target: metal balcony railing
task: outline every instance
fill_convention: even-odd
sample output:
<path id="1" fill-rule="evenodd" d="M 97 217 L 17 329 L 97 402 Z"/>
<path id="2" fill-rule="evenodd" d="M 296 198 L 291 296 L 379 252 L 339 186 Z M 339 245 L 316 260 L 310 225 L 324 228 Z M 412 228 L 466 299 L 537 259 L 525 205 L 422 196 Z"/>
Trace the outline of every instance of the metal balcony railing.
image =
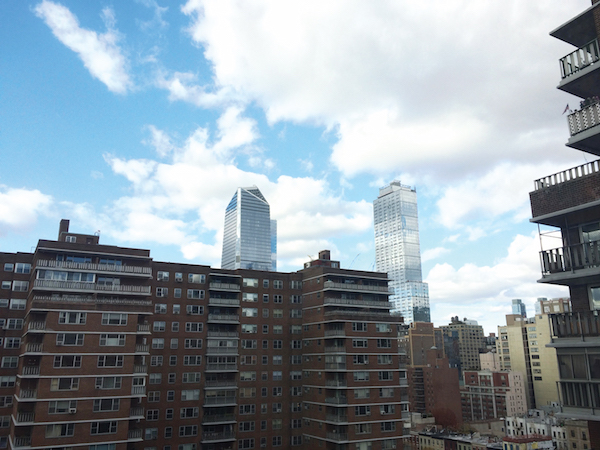
<path id="1" fill-rule="evenodd" d="M 235 338 L 239 337 L 239 333 L 238 332 L 218 331 L 210 331 L 210 329 L 207 333 L 207 337 L 211 338 L 212 337 L 228 337 Z"/>
<path id="2" fill-rule="evenodd" d="M 149 352 L 150 346 L 147 344 L 136 344 L 136 346 L 135 351 L 138 353 L 145 353 Z"/>
<path id="3" fill-rule="evenodd" d="M 590 42 L 565 56 L 558 61 L 560 66 L 562 79 L 566 78 L 593 64 L 597 63 L 600 59 L 600 51 L 598 43 L 598 39 L 595 39 Z"/>
<path id="4" fill-rule="evenodd" d="M 240 285 L 232 283 L 211 282 L 209 285 L 209 289 L 214 290 L 240 291 L 241 290 Z"/>
<path id="5" fill-rule="evenodd" d="M 330 281 L 326 281 L 322 284 L 324 288 L 335 289 L 346 291 L 363 291 L 376 292 L 389 295 L 390 291 L 387 285 L 369 285 L 349 283 L 342 283 Z"/>
<path id="6" fill-rule="evenodd" d="M 542 269 L 542 274 L 546 276 L 555 273 L 566 272 L 600 266 L 600 241 L 592 241 L 585 243 L 581 243 L 569 246 L 546 250 L 540 252 L 540 256 Z"/>
<path id="7" fill-rule="evenodd" d="M 207 347 L 207 354 L 237 354 L 240 352 L 239 351 L 237 347 Z"/>
<path id="8" fill-rule="evenodd" d="M 140 429 L 131 429 L 129 430 L 128 431 L 128 440 L 141 440 L 142 438 L 142 430 Z"/>
<path id="9" fill-rule="evenodd" d="M 149 267 L 145 267 L 125 265 L 105 264 L 84 263 L 67 261 L 43 260 L 39 260 L 35 263 L 37 267 L 44 267 L 87 271 L 110 272 L 125 274 L 144 275 L 152 276 L 152 269 Z"/>
<path id="10" fill-rule="evenodd" d="M 41 353 L 43 349 L 43 344 L 41 343 L 27 343 L 26 348 L 26 352 L 33 353 Z"/>
<path id="11" fill-rule="evenodd" d="M 237 363 L 208 363 L 206 366 L 206 370 L 237 370 L 238 368 Z"/>
<path id="12" fill-rule="evenodd" d="M 18 412 L 16 416 L 16 422 L 20 424 L 34 422 L 35 418 L 35 413 L 33 412 Z"/>
<path id="13" fill-rule="evenodd" d="M 235 439 L 237 435 L 233 432 L 203 432 L 202 435 L 202 441 L 211 441 L 211 442 L 224 440 L 228 440 Z"/>
<path id="14" fill-rule="evenodd" d="M 326 416 L 326 420 L 331 422 L 335 422 L 339 423 L 342 422 L 346 422 L 348 421 L 348 417 L 345 415 L 339 415 L 331 414 L 327 414 Z"/>
<path id="15" fill-rule="evenodd" d="M 147 373 L 147 370 L 148 366 L 146 365 L 134 365 L 134 369 L 133 372 L 137 374 L 146 373 Z"/>
<path id="16" fill-rule="evenodd" d="M 137 327 L 137 331 L 140 332 L 150 332 L 150 324 L 138 324 Z"/>
<path id="17" fill-rule="evenodd" d="M 146 387 L 144 386 L 132 386 L 132 395 L 145 395 L 146 393 Z"/>
<path id="18" fill-rule="evenodd" d="M 132 407 L 134 408 L 130 408 L 130 418 L 142 416 L 143 418 L 144 414 L 144 407 Z"/>
<path id="19" fill-rule="evenodd" d="M 15 438 L 13 442 L 13 447 L 15 448 L 26 447 L 30 447 L 31 445 L 31 436 L 19 436 Z"/>
<path id="20" fill-rule="evenodd" d="M 205 424 L 213 423 L 228 422 L 236 421 L 236 417 L 235 414 L 221 414 L 209 415 L 205 414 L 202 419 L 202 423 Z"/>
<path id="21" fill-rule="evenodd" d="M 46 322 L 44 321 L 30 321 L 28 324 L 28 330 L 31 331 L 39 330 L 41 331 L 46 329 Z"/>
<path id="22" fill-rule="evenodd" d="M 327 432 L 326 435 L 327 439 L 328 439 L 336 441 L 347 441 L 348 439 L 348 435 L 347 433 L 343 433 Z"/>
<path id="23" fill-rule="evenodd" d="M 326 403 L 333 404 L 347 404 L 348 402 L 348 398 L 344 396 L 337 396 L 335 397 L 327 397 L 325 400 Z"/>
<path id="24" fill-rule="evenodd" d="M 549 315 L 551 324 L 553 337 L 559 338 L 582 337 L 600 336 L 600 311 L 583 311 L 577 312 L 554 314 Z"/>
<path id="25" fill-rule="evenodd" d="M 118 284 L 106 285 L 84 282 L 49 280 L 43 280 L 39 279 L 34 281 L 34 288 L 45 289 L 53 289 L 76 290 L 90 291 L 113 292 L 130 293 L 150 295 L 151 291 L 151 286 L 129 285 L 122 285 Z"/>
<path id="26" fill-rule="evenodd" d="M 351 306 L 362 307 L 374 307 L 386 309 L 392 309 L 392 304 L 388 301 L 362 300 L 334 298 L 326 297 L 324 300 L 324 304 L 331 304 Z M 361 284 L 357 286 L 362 286 Z"/>
<path id="27" fill-rule="evenodd" d="M 570 134 L 572 136 L 594 127 L 600 124 L 600 102 L 597 102 L 574 112 L 568 116 L 568 122 Z"/>
<path id="28" fill-rule="evenodd" d="M 346 370 L 346 364 L 344 363 L 327 363 L 326 361 L 325 365 L 325 369 L 342 370 Z"/>
<path id="29" fill-rule="evenodd" d="M 226 306 L 239 306 L 240 304 L 240 300 L 238 299 L 233 299 L 213 298 L 209 298 L 209 305 L 219 306 L 217 305 Z"/>
<path id="30" fill-rule="evenodd" d="M 32 376 L 41 374 L 40 373 L 40 366 L 23 366 L 22 376 L 23 375 Z"/>
<path id="31" fill-rule="evenodd" d="M 19 396 L 22 399 L 33 399 L 37 398 L 37 390 L 33 389 L 20 389 Z"/>
<path id="32" fill-rule="evenodd" d="M 217 405 L 228 404 L 232 404 L 236 403 L 236 397 L 230 396 L 232 397 L 205 397 L 204 400 L 204 405 Z"/>
<path id="33" fill-rule="evenodd" d="M 230 379 L 232 380 L 206 380 L 205 383 L 205 387 L 215 387 L 224 388 L 231 387 L 233 388 L 237 386 L 237 383 L 235 379 Z"/>

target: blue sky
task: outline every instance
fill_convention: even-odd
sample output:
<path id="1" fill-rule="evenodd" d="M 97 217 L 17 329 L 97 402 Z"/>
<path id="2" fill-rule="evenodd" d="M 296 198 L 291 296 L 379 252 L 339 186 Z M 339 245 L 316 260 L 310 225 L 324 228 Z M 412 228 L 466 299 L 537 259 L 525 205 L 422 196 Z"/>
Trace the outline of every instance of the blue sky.
<path id="1" fill-rule="evenodd" d="M 439 326 L 455 315 L 480 320 L 488 333 L 503 322 L 512 298 L 523 298 L 532 313 L 535 297 L 567 295 L 562 288 L 540 285 L 537 227 L 529 223 L 528 195 L 535 179 L 586 162 L 586 155 L 567 148 L 566 103 L 576 106 L 578 100 L 554 89 L 559 80 L 558 59 L 571 51 L 569 46 L 549 37 L 548 32 L 590 5 L 588 0 L 525 2 L 517 0 L 474 2 L 464 0 L 404 1 L 202 1 L 6 1 L 0 3 L 0 96 L 3 106 L 0 111 L 0 252 L 30 251 L 39 238 L 55 239 L 60 218 L 71 218 L 71 230 L 86 233 L 99 231 L 104 244 L 149 248 L 156 260 L 183 261 L 219 266 L 224 209 L 237 187 L 257 184 L 271 205 L 272 216 L 279 221 L 279 269 L 293 271 L 321 249 L 329 248 L 344 267 L 374 270 L 372 204 L 380 187 L 394 179 L 418 188 L 423 276 L 429 282 L 433 321 Z"/>

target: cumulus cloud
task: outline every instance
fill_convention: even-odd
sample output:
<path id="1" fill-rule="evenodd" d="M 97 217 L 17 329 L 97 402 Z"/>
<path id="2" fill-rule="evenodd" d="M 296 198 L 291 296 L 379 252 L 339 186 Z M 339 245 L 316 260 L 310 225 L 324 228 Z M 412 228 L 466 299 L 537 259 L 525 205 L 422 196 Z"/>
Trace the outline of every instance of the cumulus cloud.
<path id="1" fill-rule="evenodd" d="M 53 203 L 52 197 L 43 193 L 38 190 L 34 190 L 11 188 L 4 186 L 0 186 L 0 236 L 4 235 L 10 231 L 17 232 L 32 228 L 37 221 L 39 216 L 48 214 Z"/>
<path id="2" fill-rule="evenodd" d="M 449 321 L 452 316 L 466 317 L 480 321 L 488 332 L 493 331 L 496 325 L 502 323 L 502 315 L 510 313 L 510 305 L 513 298 L 523 299 L 528 307 L 529 311 L 533 311 L 535 299 L 539 297 L 556 297 L 565 296 L 566 288 L 552 285 L 538 284 L 535 280 L 541 278 L 540 265 L 538 254 L 540 250 L 539 237 L 535 234 L 527 236 L 517 235 L 512 241 L 505 256 L 501 258 L 493 265 L 480 266 L 470 263 L 457 268 L 448 263 L 437 264 L 430 270 L 425 281 L 429 282 L 430 298 L 435 324 L 442 324 Z"/>
<path id="3" fill-rule="evenodd" d="M 106 8 L 101 12 L 108 31 L 101 34 L 81 27 L 77 18 L 69 9 L 58 3 L 44 0 L 35 7 L 35 14 L 42 19 L 50 28 L 57 39 L 78 55 L 92 76 L 106 85 L 110 91 L 121 94 L 125 93 L 133 88 L 133 83 L 128 73 L 128 62 L 119 46 L 120 34 L 114 29 L 115 21 L 114 13 L 110 8 Z"/>
<path id="4" fill-rule="evenodd" d="M 423 263 L 428 261 L 437 259 L 443 255 L 448 253 L 450 250 L 444 247 L 435 247 L 437 248 L 428 249 L 423 252 L 422 251 L 421 260 Z"/>

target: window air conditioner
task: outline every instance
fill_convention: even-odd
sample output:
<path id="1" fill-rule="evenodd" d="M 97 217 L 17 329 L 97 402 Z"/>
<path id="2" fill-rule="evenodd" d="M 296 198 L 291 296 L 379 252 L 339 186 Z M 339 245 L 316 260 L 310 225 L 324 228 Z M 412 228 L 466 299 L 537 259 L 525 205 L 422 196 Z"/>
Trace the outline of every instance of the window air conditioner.
<path id="1" fill-rule="evenodd" d="M 76 414 L 77 410 L 77 408 L 69 408 L 69 414 Z"/>

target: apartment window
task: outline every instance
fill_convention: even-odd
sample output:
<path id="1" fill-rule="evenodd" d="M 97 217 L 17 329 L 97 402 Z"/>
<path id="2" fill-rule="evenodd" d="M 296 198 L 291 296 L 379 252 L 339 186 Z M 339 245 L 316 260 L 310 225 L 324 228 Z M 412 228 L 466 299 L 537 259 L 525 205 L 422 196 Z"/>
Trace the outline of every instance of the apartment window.
<path id="1" fill-rule="evenodd" d="M 199 417 L 199 407 L 190 407 L 186 408 L 180 408 L 180 418 L 183 419 L 191 418 L 195 418 Z"/>
<path id="2" fill-rule="evenodd" d="M 11 338 L 7 337 L 4 341 L 4 348 L 7 349 L 16 349 L 20 347 L 21 343 L 21 338 Z M 0 340 L 0 346 L 1 344 L 1 338 Z"/>
<path id="3" fill-rule="evenodd" d="M 272 444 L 274 447 L 281 446 L 282 444 L 282 437 L 280 436 L 273 436 L 272 440 Z"/>
<path id="4" fill-rule="evenodd" d="M 366 388 L 362 389 L 354 389 L 354 398 L 359 399 L 365 399 L 370 397 L 370 389 Z"/>
<path id="5" fill-rule="evenodd" d="M 201 283 L 201 284 L 205 283 L 206 278 L 204 274 L 188 274 L 188 282 L 191 283 Z"/>
<path id="6" fill-rule="evenodd" d="M 368 364 L 368 355 L 353 355 L 353 364 L 358 365 L 364 365 Z"/>
<path id="7" fill-rule="evenodd" d="M 282 387 L 273 387 L 272 390 L 272 395 L 275 396 L 282 396 Z"/>
<path id="8" fill-rule="evenodd" d="M 122 385 L 122 377 L 118 376 L 117 377 L 111 376 L 113 377 L 96 377 L 96 389 L 120 389 Z"/>
<path id="9" fill-rule="evenodd" d="M 290 303 L 293 304 L 301 304 L 302 302 L 302 296 L 300 295 L 291 295 L 290 298 Z"/>
<path id="10" fill-rule="evenodd" d="M 74 435 L 74 423 L 69 423 L 67 424 L 54 424 L 46 426 L 46 438 L 70 437 Z"/>
<path id="11" fill-rule="evenodd" d="M 273 298 L 273 302 L 276 303 L 283 303 L 283 296 L 281 295 L 274 295 Z"/>
<path id="12" fill-rule="evenodd" d="M 242 308 L 242 317 L 258 317 L 258 309 L 256 308 Z"/>
<path id="13" fill-rule="evenodd" d="M 283 334 L 283 325 L 273 325 L 273 334 Z"/>
<path id="14" fill-rule="evenodd" d="M 365 423 L 361 423 L 363 424 L 356 424 L 355 427 L 355 433 L 358 434 L 369 434 L 372 432 L 372 428 L 371 424 Z"/>
<path id="15" fill-rule="evenodd" d="M 71 412 L 76 409 L 77 405 L 77 400 L 58 400 L 56 401 L 50 401 L 48 407 L 48 414 L 61 414 Z"/>
<path id="16" fill-rule="evenodd" d="M 250 432 L 255 430 L 255 422 L 253 421 L 247 421 L 245 422 L 240 422 L 238 426 L 239 431 L 242 432 Z"/>
<path id="17" fill-rule="evenodd" d="M 239 388 L 239 397 L 242 398 L 252 398 L 256 397 L 256 388 L 252 387 L 252 388 L 249 387 Z"/>
<path id="18" fill-rule="evenodd" d="M 377 348 L 391 348 L 391 339 L 377 339 Z"/>
<path id="19" fill-rule="evenodd" d="M 380 381 L 389 381 L 393 380 L 393 372 L 389 371 L 379 371 L 378 375 Z"/>
<path id="20" fill-rule="evenodd" d="M 178 338 L 171 338 L 170 343 L 170 348 L 173 349 L 177 349 L 178 347 Z"/>
<path id="21" fill-rule="evenodd" d="M 281 413 L 282 411 L 282 403 L 280 402 L 276 402 L 272 404 L 272 412 L 275 413 Z"/>
<path id="22" fill-rule="evenodd" d="M 273 288 L 276 289 L 283 289 L 283 281 L 281 280 L 274 280 L 273 283 Z"/>
<path id="23" fill-rule="evenodd" d="M 366 348 L 368 347 L 368 343 L 367 339 L 353 339 L 352 341 L 354 349 L 355 348 Z"/>
<path id="24" fill-rule="evenodd" d="M 387 365 L 392 364 L 392 355 L 378 355 L 378 364 L 383 365 Z"/>
<path id="25" fill-rule="evenodd" d="M 127 325 L 127 314 L 113 313 L 103 313 L 102 318 L 102 325 L 118 325 L 122 326 Z"/>
<path id="26" fill-rule="evenodd" d="M 194 289 L 188 289 L 187 292 L 187 298 L 190 299 L 204 299 L 205 297 L 205 292 L 204 290 Z"/>
<path id="27" fill-rule="evenodd" d="M 125 334 L 100 334 L 100 346 L 125 346 Z M 83 345 L 83 334 L 82 337 L 82 344 L 78 345 Z"/>
<path id="28" fill-rule="evenodd" d="M 159 402 L 160 400 L 160 391 L 149 391 L 148 394 L 148 402 Z"/>
<path id="29" fill-rule="evenodd" d="M 302 310 L 300 309 L 291 309 L 290 312 L 290 317 L 293 318 L 301 318 L 302 316 Z"/>
<path id="30" fill-rule="evenodd" d="M 187 322 L 185 326 L 185 331 L 188 332 L 202 332 L 203 330 L 203 322 Z"/>
<path id="31" fill-rule="evenodd" d="M 59 323 L 64 324 L 85 324 L 86 322 L 87 313 L 83 312 L 77 312 L 61 311 L 59 314 Z M 104 320 L 104 314 L 103 317 Z"/>
<path id="32" fill-rule="evenodd" d="M 239 405 L 239 414 L 242 415 L 248 415 L 255 414 L 256 410 L 256 405 L 252 404 L 246 404 L 244 405 Z"/>
<path id="33" fill-rule="evenodd" d="M 174 366 L 177 365 L 177 356 L 175 355 L 171 355 L 169 358 L 169 364 L 170 366 Z"/>
<path id="34" fill-rule="evenodd" d="M 257 342 L 256 340 L 244 339 L 241 341 L 241 345 L 243 349 L 256 349 L 257 347 Z"/>
<path id="35" fill-rule="evenodd" d="M 353 373 L 354 381 L 369 381 L 369 372 L 365 371 L 358 371 Z"/>
<path id="36" fill-rule="evenodd" d="M 243 324 L 242 323 L 241 328 L 242 333 L 257 333 L 257 325 L 247 324 Z"/>
<path id="37" fill-rule="evenodd" d="M 394 422 L 382 422 L 380 425 L 382 433 L 383 432 L 388 432 L 395 431 L 396 429 L 396 423 Z"/>
<path id="38" fill-rule="evenodd" d="M 269 310 L 270 309 L 264 308 L 262 310 L 262 317 L 265 318 L 269 318 Z"/>
<path id="39" fill-rule="evenodd" d="M 174 288 L 174 298 L 181 298 L 182 294 L 182 289 L 180 288 Z"/>
<path id="40" fill-rule="evenodd" d="M 158 271 L 157 274 L 157 280 L 160 281 L 169 281 L 169 272 L 163 271 Z"/>
<path id="41" fill-rule="evenodd" d="M 157 287 L 156 290 L 156 297 L 162 298 L 167 297 L 168 297 L 168 288 L 164 287 Z"/>
<path id="42" fill-rule="evenodd" d="M 12 285 L 11 281 L 2 281 L 1 288 L 4 289 L 11 289 L 11 285 Z"/>
<path id="43" fill-rule="evenodd" d="M 298 446 L 302 445 L 302 436 L 291 436 L 291 445 L 294 446 Z"/>
<path id="44" fill-rule="evenodd" d="M 180 272 L 175 272 L 175 281 L 178 282 L 182 282 L 183 280 L 183 274 Z"/>
<path id="45" fill-rule="evenodd" d="M 2 357 L 1 364 L 1 368 L 16 368 L 18 365 L 18 361 L 19 357 L 17 356 L 5 356 L 7 357 Z"/>
<path id="46" fill-rule="evenodd" d="M 302 372 L 300 371 L 290 371 L 290 379 L 293 380 L 301 380 L 302 378 Z"/>
<path id="47" fill-rule="evenodd" d="M 371 407 L 368 405 L 358 405 L 360 406 L 355 406 L 355 415 L 358 416 L 363 416 L 370 415 L 371 413 Z"/>
<path id="48" fill-rule="evenodd" d="M 29 286 L 29 282 L 27 281 L 13 281 L 13 291 L 23 292 L 27 291 Z"/>
<path id="49" fill-rule="evenodd" d="M 22 319 L 9 319 L 5 322 L 4 329 L 11 330 L 20 330 L 23 328 L 23 324 L 24 320 Z"/>
<path id="50" fill-rule="evenodd" d="M 12 272 L 14 269 L 14 264 L 12 263 L 5 263 L 4 266 L 4 271 L 7 272 Z"/>
<path id="51" fill-rule="evenodd" d="M 179 332 L 179 322 L 175 322 L 177 321 L 173 322 L 172 321 L 171 327 L 171 331 L 174 332 Z"/>
<path id="52" fill-rule="evenodd" d="M 155 421 L 159 420 L 159 410 L 157 409 L 151 409 L 153 410 L 148 410 L 146 414 L 146 420 L 151 421 Z"/>
<path id="53" fill-rule="evenodd" d="M 0 396 L 0 407 L 11 407 L 13 403 L 13 396 Z"/>
<path id="54" fill-rule="evenodd" d="M 158 366 L 162 366 L 163 364 L 163 356 L 157 355 L 152 355 L 150 365 L 155 367 Z"/>
<path id="55" fill-rule="evenodd" d="M 173 314 L 180 314 L 181 308 L 180 304 L 173 304 Z"/>
<path id="56" fill-rule="evenodd" d="M 0 299 L 0 307 L 3 308 L 7 308 L 9 305 L 9 299 Z"/>
<path id="57" fill-rule="evenodd" d="M 149 375 L 149 384 L 160 384 L 162 381 L 162 374 L 160 373 L 152 373 L 150 374 Z"/>
<path id="58" fill-rule="evenodd" d="M 97 363 L 98 367 L 123 367 L 123 362 L 124 358 L 123 355 L 99 355 Z"/>
<path id="59" fill-rule="evenodd" d="M 95 399 L 93 402 L 93 412 L 114 411 L 118 411 L 120 407 L 120 399 Z"/>
<path id="60" fill-rule="evenodd" d="M 200 398 L 200 390 L 198 389 L 190 389 L 186 390 L 182 390 L 181 393 L 181 400 L 184 401 L 188 401 L 199 400 Z"/>
<path id="61" fill-rule="evenodd" d="M 53 368 L 77 368 L 81 367 L 81 355 L 54 355 L 54 361 Z"/>
<path id="62" fill-rule="evenodd" d="M 167 304 L 164 304 L 158 303 L 156 304 L 155 305 L 155 314 L 166 314 L 167 312 Z"/>
<path id="63" fill-rule="evenodd" d="M 379 391 L 380 398 L 390 398 L 394 396 L 394 389 L 392 388 L 380 388 Z"/>
<path id="64" fill-rule="evenodd" d="M 272 376 L 273 381 L 279 381 L 283 379 L 282 371 L 273 371 Z"/>
<path id="65" fill-rule="evenodd" d="M 10 309 L 13 310 L 25 310 L 26 306 L 26 299 L 11 299 L 10 302 Z"/>
<path id="66" fill-rule="evenodd" d="M 258 294 L 256 293 L 248 293 L 246 292 L 242 294 L 242 301 L 245 302 L 257 302 L 258 300 Z"/>
<path id="67" fill-rule="evenodd" d="M 204 312 L 204 307 L 200 305 L 187 305 L 186 307 L 186 311 L 188 315 L 202 315 Z"/>
<path id="68" fill-rule="evenodd" d="M 254 438 L 251 438 L 247 439 L 242 439 L 238 440 L 238 449 L 242 450 L 249 449 L 254 449 L 254 442 L 255 442 Z"/>
<path id="69" fill-rule="evenodd" d="M 366 332 L 367 330 L 367 323 L 357 322 L 353 322 L 352 327 L 353 331 L 358 332 Z"/>
<path id="70" fill-rule="evenodd" d="M 201 355 L 185 355 L 184 358 L 184 366 L 197 366 L 201 365 L 202 357 Z"/>
<path id="71" fill-rule="evenodd" d="M 165 410 L 165 419 L 168 420 L 172 420 L 174 415 L 174 410 L 171 408 L 169 408 Z"/>
<path id="72" fill-rule="evenodd" d="M 16 377 L 14 376 L 3 376 L 1 377 L 0 378 L 0 387 L 14 387 L 16 382 Z M 10 403 L 12 404 L 12 399 Z M 0 397 L 0 398 L 4 398 L 5 397 Z"/>
<path id="73" fill-rule="evenodd" d="M 154 321 L 153 324 L 153 331 L 156 332 L 164 332 L 166 328 L 166 321 Z"/>
<path id="74" fill-rule="evenodd" d="M 240 373 L 240 381 L 255 381 L 256 379 L 256 372 L 254 371 L 243 371 L 241 372 Z"/>
<path id="75" fill-rule="evenodd" d="M 154 440 L 158 439 L 158 428 L 146 428 L 144 431 L 144 439 L 147 440 Z"/>
<path id="76" fill-rule="evenodd" d="M 376 331 L 384 333 L 391 332 L 391 325 L 389 324 L 377 323 L 376 326 Z"/>
<path id="77" fill-rule="evenodd" d="M 391 404 L 393 405 L 380 405 L 380 414 L 383 415 L 395 414 L 395 405 Z"/>

